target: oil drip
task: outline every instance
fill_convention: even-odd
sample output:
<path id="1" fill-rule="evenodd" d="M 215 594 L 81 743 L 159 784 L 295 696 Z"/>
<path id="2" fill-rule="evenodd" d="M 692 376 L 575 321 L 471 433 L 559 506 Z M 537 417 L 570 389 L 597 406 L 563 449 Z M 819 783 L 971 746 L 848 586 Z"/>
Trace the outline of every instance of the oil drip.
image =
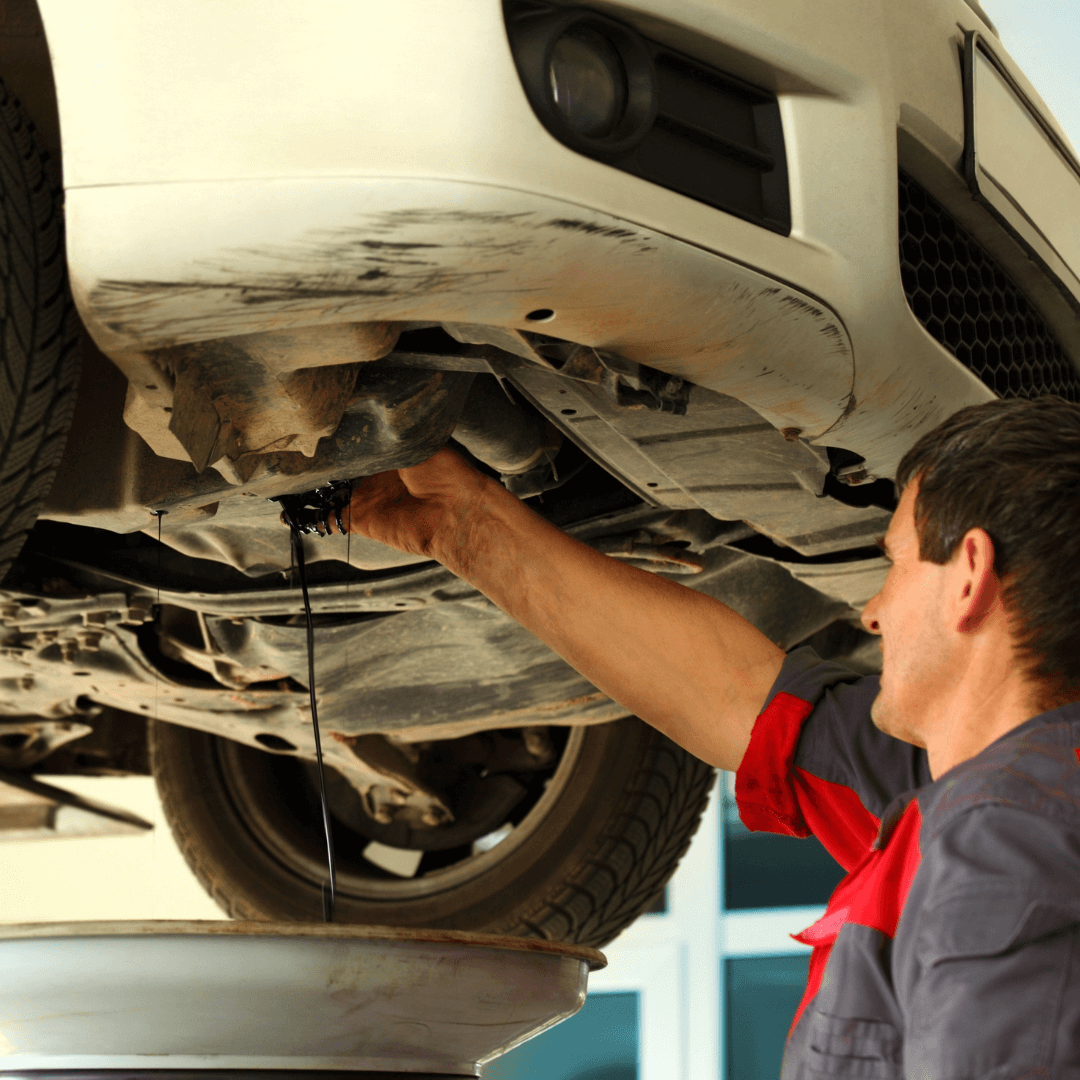
<path id="1" fill-rule="evenodd" d="M 339 533 L 346 535 L 346 561 L 350 556 L 350 539 L 343 523 L 342 512 L 351 501 L 352 480 L 332 480 L 322 487 L 300 494 L 274 496 L 269 499 L 283 507 L 280 519 L 290 530 L 292 561 L 299 575 L 306 619 L 309 693 L 315 744 L 321 808 L 326 841 L 329 881 L 323 892 L 323 912 L 325 921 L 332 922 L 336 897 L 336 865 L 330 817 L 328 809 L 315 688 L 313 620 L 307 583 L 303 539 L 304 534 L 327 536 L 332 534 L 331 520 L 337 525 Z"/>
<path id="2" fill-rule="evenodd" d="M 157 571 L 156 576 L 157 582 L 156 599 L 157 614 L 160 618 L 161 597 L 162 535 L 162 519 L 169 512 L 166 510 L 152 510 L 150 514 L 157 519 L 157 540 L 158 544 L 157 555 Z M 156 724 L 159 718 L 159 702 L 160 674 L 155 664 L 155 686 L 153 719 Z"/>
<path id="3" fill-rule="evenodd" d="M 316 754 L 321 810 L 327 850 L 328 885 L 323 887 L 323 917 L 325 922 L 333 922 L 336 897 L 336 863 L 326 791 L 324 769 L 316 701 L 314 655 L 314 628 L 306 575 L 306 569 L 302 535 L 296 523 L 289 521 L 293 558 L 298 572 L 303 600 L 306 624 L 309 696 Z"/>
<path id="4" fill-rule="evenodd" d="M 349 606 L 350 579 L 352 574 L 351 555 L 351 506 L 353 487 L 353 481 L 349 479 L 346 492 L 347 506 L 349 507 L 350 519 L 349 531 L 345 531 L 346 545 L 346 563 L 347 567 L 345 585 L 346 610 Z M 345 663 L 347 672 L 352 670 L 350 642 L 350 635 L 345 636 Z"/>

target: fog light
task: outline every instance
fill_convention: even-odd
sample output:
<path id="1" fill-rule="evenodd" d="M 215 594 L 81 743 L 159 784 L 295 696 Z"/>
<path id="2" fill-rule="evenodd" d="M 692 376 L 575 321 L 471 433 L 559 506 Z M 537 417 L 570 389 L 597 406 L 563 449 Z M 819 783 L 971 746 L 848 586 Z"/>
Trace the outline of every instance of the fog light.
<path id="1" fill-rule="evenodd" d="M 647 136 L 656 114 L 656 79 L 652 57 L 652 46 L 632 29 L 599 13 L 576 8 L 541 10 L 532 2 L 507 5 L 507 28 L 512 52 L 526 95 L 537 117 L 554 137 L 569 148 L 602 161 L 612 161 L 633 150 Z"/>
<path id="2" fill-rule="evenodd" d="M 554 104 L 569 128 L 577 134 L 589 138 L 603 138 L 614 131 L 623 117 L 626 100 L 626 73 L 616 49 L 598 32 L 587 27 L 575 27 L 572 31 L 563 35 L 552 46 L 549 67 L 549 83 Z"/>

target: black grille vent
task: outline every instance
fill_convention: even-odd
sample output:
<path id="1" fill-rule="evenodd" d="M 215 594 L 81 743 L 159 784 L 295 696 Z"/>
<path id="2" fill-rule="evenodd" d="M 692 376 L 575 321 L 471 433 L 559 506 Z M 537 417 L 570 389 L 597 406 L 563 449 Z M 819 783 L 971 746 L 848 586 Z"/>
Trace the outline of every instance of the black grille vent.
<path id="1" fill-rule="evenodd" d="M 990 388 L 1003 398 L 1029 398 L 1052 393 L 1080 404 L 1080 378 L 1041 316 L 985 251 L 920 185 L 901 172 L 899 179 L 899 230 L 902 277 L 908 304 L 927 331 Z"/>
<path id="2" fill-rule="evenodd" d="M 787 236 L 791 227 L 786 157 L 778 103 L 774 95 L 648 42 L 652 48 L 657 82 L 657 115 L 653 127 L 636 149 L 614 165 L 644 178 Z"/>

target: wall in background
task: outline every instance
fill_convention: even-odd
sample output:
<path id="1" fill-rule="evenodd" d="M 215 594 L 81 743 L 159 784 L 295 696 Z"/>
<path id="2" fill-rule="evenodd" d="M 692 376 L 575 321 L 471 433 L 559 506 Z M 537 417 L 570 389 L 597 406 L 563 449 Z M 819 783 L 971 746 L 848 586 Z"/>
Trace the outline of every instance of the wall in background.
<path id="1" fill-rule="evenodd" d="M 640 994 L 631 992 L 590 995 L 579 1013 L 542 1036 L 524 1044 L 485 1068 L 482 1080 L 638 1080 Z"/>
<path id="2" fill-rule="evenodd" d="M 155 825 L 151 832 L 135 836 L 0 843 L 0 923 L 130 919 L 221 919 L 225 917 L 189 870 L 166 824 L 151 777 L 65 777 L 47 778 L 51 783 L 92 799 L 127 809 Z"/>

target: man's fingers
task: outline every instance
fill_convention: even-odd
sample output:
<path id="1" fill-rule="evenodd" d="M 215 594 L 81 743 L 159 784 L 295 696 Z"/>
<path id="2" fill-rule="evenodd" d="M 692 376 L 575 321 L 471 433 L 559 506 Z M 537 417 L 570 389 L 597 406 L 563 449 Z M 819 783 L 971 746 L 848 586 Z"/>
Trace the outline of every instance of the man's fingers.
<path id="1" fill-rule="evenodd" d="M 417 501 L 409 494 L 397 471 L 389 471 L 364 478 L 362 483 L 354 491 L 348 507 L 341 515 L 348 531 L 400 548 L 408 544 L 408 537 L 402 533 L 402 512 Z"/>
<path id="2" fill-rule="evenodd" d="M 390 470 L 354 480 L 350 501 L 340 510 L 340 529 L 336 512 L 330 515 L 329 532 L 357 534 L 401 550 L 416 554 L 424 554 L 448 507 L 470 497 L 471 489 L 484 482 L 484 477 L 452 450 L 444 447 L 422 463 L 402 470 Z"/>

